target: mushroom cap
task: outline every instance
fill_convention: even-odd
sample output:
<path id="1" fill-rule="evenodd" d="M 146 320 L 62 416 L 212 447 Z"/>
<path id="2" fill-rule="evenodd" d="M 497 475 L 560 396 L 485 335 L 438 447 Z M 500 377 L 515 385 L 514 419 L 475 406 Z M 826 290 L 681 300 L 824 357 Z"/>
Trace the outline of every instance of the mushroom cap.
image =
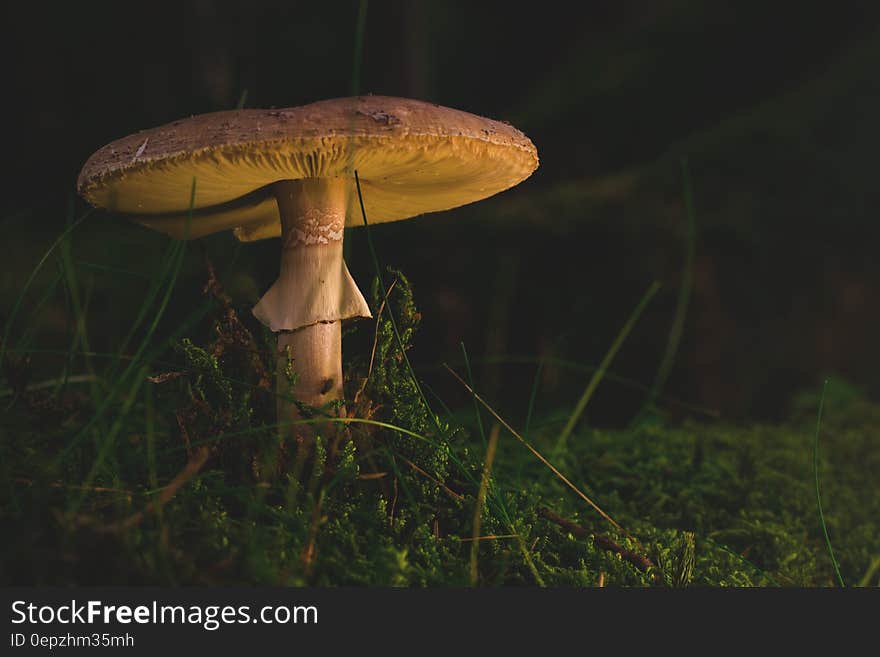
<path id="1" fill-rule="evenodd" d="M 483 199 L 516 185 L 538 168 L 537 149 L 523 133 L 506 123 L 422 101 L 380 96 L 362 96 L 322 101 L 291 109 L 247 109 L 198 115 L 130 135 L 106 145 L 91 156 L 82 169 L 77 182 L 78 192 L 94 205 L 122 213 L 143 224 L 178 238 L 194 238 L 232 228 L 240 240 L 249 241 L 281 235 L 279 212 L 269 186 L 278 181 L 311 178 L 349 178 L 354 189 L 353 171 L 357 170 L 367 217 L 371 225 L 449 209 Z M 347 226 L 362 224 L 357 193 L 348 194 Z"/>

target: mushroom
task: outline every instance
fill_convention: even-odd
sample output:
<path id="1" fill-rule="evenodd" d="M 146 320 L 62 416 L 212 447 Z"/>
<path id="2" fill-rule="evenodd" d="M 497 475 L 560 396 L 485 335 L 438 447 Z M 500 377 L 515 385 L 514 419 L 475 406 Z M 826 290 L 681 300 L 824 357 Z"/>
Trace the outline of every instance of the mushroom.
<path id="1" fill-rule="evenodd" d="M 280 423 L 301 417 L 291 398 L 315 408 L 343 399 L 341 352 L 341 321 L 372 314 L 343 261 L 343 228 L 363 223 L 353 175 L 358 173 L 366 216 L 372 225 L 449 209 L 488 197 L 520 183 L 538 167 L 537 150 L 529 139 L 509 124 L 417 100 L 372 96 L 326 100 L 290 109 L 246 109 L 193 116 L 119 139 L 96 151 L 85 164 L 77 181 L 78 192 L 92 204 L 122 214 L 148 227 L 180 239 L 192 239 L 230 228 L 241 242 L 281 236 L 280 276 L 253 309 L 254 315 L 278 335 L 278 413 Z M 292 380 L 285 373 L 290 356 L 297 376 Z"/>

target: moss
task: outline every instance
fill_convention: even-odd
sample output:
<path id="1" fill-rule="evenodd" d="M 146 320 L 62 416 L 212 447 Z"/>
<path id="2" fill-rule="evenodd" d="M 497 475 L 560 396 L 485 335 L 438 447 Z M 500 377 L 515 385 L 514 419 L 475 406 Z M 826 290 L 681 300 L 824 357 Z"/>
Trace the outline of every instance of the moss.
<path id="1" fill-rule="evenodd" d="M 6 536 L 0 579 L 6 584 L 258 583 L 292 585 L 461 586 L 469 582 L 472 525 L 482 464 L 471 427 L 458 426 L 428 409 L 403 355 L 416 336 L 420 318 L 408 279 L 393 270 L 388 300 L 372 287 L 377 324 L 363 323 L 354 330 L 375 333 L 375 356 L 362 354 L 347 364 L 346 405 L 362 422 L 348 424 L 336 447 L 330 436 L 319 439 L 307 478 L 289 472 L 291 460 L 275 435 L 270 353 L 223 302 L 211 341 L 181 340 L 175 352 L 177 368 L 152 376 L 149 390 L 118 402 L 131 406 L 117 440 L 106 445 L 89 425 L 94 399 L 54 397 L 60 420 L 47 428 L 33 414 L 48 402 L 22 392 L 3 418 L 0 521 Z M 780 425 L 735 426 L 694 422 L 674 425 L 657 416 L 627 432 L 584 428 L 572 435 L 558 463 L 572 481 L 630 532 L 617 531 L 567 490 L 543 464 L 511 447 L 499 450 L 483 515 L 478 567 L 480 585 L 629 586 L 833 586 L 833 573 L 818 521 L 812 467 L 812 442 L 818 398 L 810 394 L 797 398 L 791 421 Z M 828 529 L 846 582 L 859 583 L 880 553 L 876 472 L 880 472 L 880 408 L 845 384 L 831 385 L 821 437 L 821 483 Z M 549 452 L 557 435 L 553 423 L 529 435 L 539 450 Z M 163 488 L 183 475 L 187 480 L 160 506 Z M 85 491 L 81 487 L 102 449 L 104 462 Z M 211 453 L 199 470 L 188 472 L 204 445 Z M 55 459 L 77 434 L 86 437 L 62 460 Z M 547 519 L 545 506 L 565 522 Z"/>

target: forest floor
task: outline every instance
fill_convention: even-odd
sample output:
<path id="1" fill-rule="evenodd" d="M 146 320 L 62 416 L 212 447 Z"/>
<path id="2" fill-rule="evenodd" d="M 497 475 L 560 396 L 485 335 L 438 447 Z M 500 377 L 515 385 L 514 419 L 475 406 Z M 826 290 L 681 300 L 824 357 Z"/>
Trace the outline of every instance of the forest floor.
<path id="1" fill-rule="evenodd" d="M 315 418 L 322 428 L 314 458 L 296 473 L 291 430 L 276 424 L 270 333 L 253 330 L 241 319 L 211 270 L 203 308 L 210 329 L 199 342 L 186 337 L 192 326 L 185 322 L 158 346 L 151 339 L 169 288 L 159 278 L 147 297 L 143 333 L 112 358 L 85 358 L 85 374 L 67 371 L 61 378 L 34 383 L 21 351 L 6 351 L 0 450 L 0 519 L 4 537 L 0 575 L 3 584 L 229 584 L 427 586 L 787 586 L 878 585 L 880 581 L 880 496 L 874 494 L 880 463 L 880 406 L 868 402 L 858 390 L 838 380 L 798 398 L 791 418 L 781 424 L 744 426 L 704 419 L 671 420 L 658 405 L 648 408 L 627 428 L 596 430 L 564 408 L 533 415 L 530 405 L 525 427 L 514 428 L 481 397 L 453 412 L 426 396 L 402 354 L 411 346 L 420 320 L 407 279 L 401 272 L 388 272 L 394 284 L 385 304 L 374 281 L 372 299 L 376 321 L 359 324 L 375 350 L 347 362 L 347 422 Z M 166 265 L 173 269 L 182 257 L 172 244 Z M 71 344 L 88 353 L 83 334 L 75 331 Z M 467 389 L 470 365 L 458 373 Z"/>

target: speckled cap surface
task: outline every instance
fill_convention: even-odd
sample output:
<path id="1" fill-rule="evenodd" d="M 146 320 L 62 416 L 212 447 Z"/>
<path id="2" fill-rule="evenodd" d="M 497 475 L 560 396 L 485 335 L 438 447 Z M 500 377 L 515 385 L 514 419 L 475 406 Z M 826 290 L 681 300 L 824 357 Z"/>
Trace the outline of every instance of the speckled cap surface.
<path id="1" fill-rule="evenodd" d="M 92 155 L 83 167 L 77 183 L 78 192 L 94 205 L 128 215 L 134 220 L 178 238 L 193 238 L 232 228 L 238 238 L 247 241 L 278 236 L 281 230 L 277 206 L 269 188 L 273 182 L 310 178 L 348 178 L 354 188 L 353 172 L 357 170 L 369 223 L 381 223 L 444 210 L 483 199 L 514 186 L 529 176 L 538 166 L 537 149 L 525 135 L 511 125 L 458 110 L 416 100 L 377 96 L 365 96 L 322 101 L 291 109 L 249 109 L 198 115 L 134 134 L 108 144 Z M 362 220 L 356 193 L 350 193 L 346 225 L 361 225 Z"/>

